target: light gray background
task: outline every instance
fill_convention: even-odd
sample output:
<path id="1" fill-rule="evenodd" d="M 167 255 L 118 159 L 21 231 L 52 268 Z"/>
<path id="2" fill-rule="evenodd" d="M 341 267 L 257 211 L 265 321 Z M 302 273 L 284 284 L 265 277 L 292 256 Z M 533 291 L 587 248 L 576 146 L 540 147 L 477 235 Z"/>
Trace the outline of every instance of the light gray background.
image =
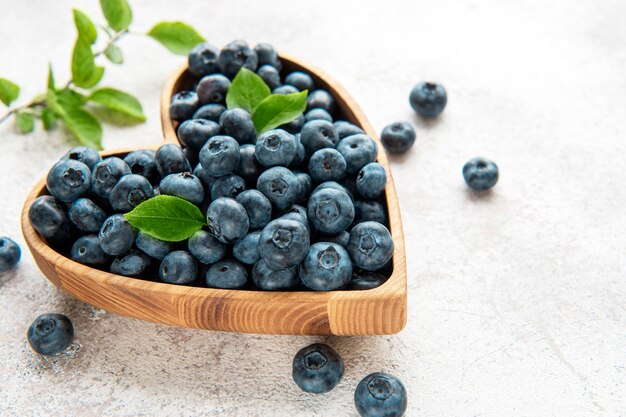
<path id="1" fill-rule="evenodd" d="M 346 361 L 346 373 L 341 385 L 327 395 L 304 395 L 290 380 L 291 361 L 295 351 L 318 338 L 242 335 L 189 330 L 147 323 L 102 312 L 69 298 L 46 281 L 26 249 L 17 271 L 0 276 L 0 408 L 3 415 L 36 416 L 138 415 L 153 416 L 355 416 L 352 398 L 355 384 L 370 371 L 388 371 L 401 377 L 409 393 L 409 416 L 612 416 L 626 414 L 626 299 L 625 268 L 626 192 L 624 168 L 626 145 L 626 4 L 622 1 L 373 1 L 134 1 L 135 31 L 146 31 L 155 21 L 179 19 L 191 23 L 218 46 L 238 37 L 253 43 L 267 41 L 326 70 L 352 93 L 379 132 L 389 122 L 405 119 L 416 124 L 418 139 L 415 147 L 392 165 L 404 221 L 409 274 L 409 316 L 406 330 L 393 337 L 328 338 Z M 23 85 L 24 100 L 44 88 L 47 62 L 53 62 L 59 81 L 66 78 L 74 35 L 70 6 L 77 6 L 99 17 L 97 1 L 0 1 L 0 74 Z M 161 84 L 182 61 L 148 39 L 133 35 L 122 42 L 127 64 L 120 67 L 108 66 L 104 83 L 130 91 L 141 98 L 149 123 L 129 128 L 105 126 L 105 147 L 152 145 L 161 139 L 158 115 Z M 71 144 L 60 131 L 18 136 L 10 123 L 0 127 L 0 233 L 22 241 L 18 220 L 22 204 L 32 185 Z M 25 343 L 25 329 L 38 314 L 52 311 L 67 313 L 74 320 L 78 343 L 69 354 L 50 362 L 37 358 Z M 439 120 L 427 124 L 412 115 L 407 98 L 412 84 L 425 79 L 443 82 L 449 91 L 449 105 Z M 498 162 L 502 176 L 494 191 L 477 197 L 466 189 L 460 173 L 463 162 L 480 154 Z"/>

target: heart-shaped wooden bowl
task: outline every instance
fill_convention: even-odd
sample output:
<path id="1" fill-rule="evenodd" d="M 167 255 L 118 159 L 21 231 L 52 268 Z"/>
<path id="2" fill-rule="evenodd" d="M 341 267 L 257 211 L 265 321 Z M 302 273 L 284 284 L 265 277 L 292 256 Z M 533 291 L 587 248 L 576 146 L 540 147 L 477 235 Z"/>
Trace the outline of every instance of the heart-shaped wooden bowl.
<path id="1" fill-rule="evenodd" d="M 314 292 L 310 291 L 276 292 L 241 290 L 227 290 L 175 285 L 120 276 L 86 266 L 75 262 L 51 248 L 36 232 L 30 223 L 28 213 L 33 201 L 39 196 L 47 193 L 44 178 L 37 183 L 25 202 L 21 218 L 23 234 L 36 262 L 41 270 L 51 282 L 74 297 L 94 306 L 116 313 L 148 321 L 195 328 L 236 332 L 301 335 L 380 335 L 397 333 L 405 327 L 407 298 L 405 251 L 403 232 L 397 198 L 387 159 L 378 138 L 364 114 L 343 88 L 324 73 L 289 56 L 280 54 L 286 72 L 301 70 L 310 73 L 319 87 L 327 89 L 336 99 L 337 113 L 341 118 L 360 126 L 379 146 L 378 162 L 387 170 L 388 182 L 385 192 L 391 233 L 395 244 L 392 275 L 382 286 L 370 290 Z M 172 95 L 191 86 L 194 80 L 184 66 L 171 76 L 165 85 L 161 100 L 161 116 L 165 143 L 179 143 L 175 132 L 176 124 L 169 118 L 169 106 Z M 101 153 L 103 157 L 123 155 L 135 149 L 120 149 Z"/>

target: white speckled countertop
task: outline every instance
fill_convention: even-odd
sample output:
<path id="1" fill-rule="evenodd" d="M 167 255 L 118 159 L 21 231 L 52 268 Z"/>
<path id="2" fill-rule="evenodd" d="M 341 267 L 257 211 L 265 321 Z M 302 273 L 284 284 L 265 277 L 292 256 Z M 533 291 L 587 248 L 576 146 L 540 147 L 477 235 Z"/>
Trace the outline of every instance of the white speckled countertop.
<path id="1" fill-rule="evenodd" d="M 392 167 L 404 220 L 409 274 L 409 315 L 406 330 L 392 337 L 326 338 L 346 360 L 345 380 L 328 395 L 303 395 L 290 379 L 291 359 L 297 350 L 318 338 L 241 335 L 181 329 L 116 316 L 75 301 L 45 281 L 23 243 L 17 218 L 29 189 L 70 145 L 61 131 L 18 136 L 10 123 L 0 127 L 0 234 L 17 238 L 25 253 L 17 271 L 0 276 L 0 415 L 13 416 L 356 416 L 352 400 L 354 387 L 366 373 L 383 370 L 400 376 L 409 392 L 408 416 L 617 416 L 626 414 L 626 195 L 624 161 L 626 150 L 626 3 L 618 0 L 542 1 L 463 0 L 362 2 L 358 1 L 273 2 L 243 1 L 177 2 L 134 0 L 135 31 L 144 31 L 160 19 L 189 21 L 218 46 L 238 37 L 253 43 L 267 41 L 326 70 L 354 95 L 378 131 L 392 121 L 404 119 L 414 122 L 418 133 L 417 145 L 404 157 L 395 159 Z M 52 60 L 60 81 L 66 77 L 74 34 L 70 5 L 99 16 L 97 1 L 0 0 L 0 74 L 24 86 L 24 99 L 44 88 L 47 63 Z M 107 69 L 105 83 L 134 93 L 142 99 L 149 123 L 128 128 L 105 126 L 105 146 L 148 145 L 160 141 L 159 98 L 162 83 L 182 61 L 149 40 L 133 35 L 122 42 L 127 64 Z M 78 337 L 72 352 L 50 363 L 37 358 L 24 341 L 27 327 L 39 313 L 61 311 L 73 319 Z M 449 104 L 441 118 L 428 124 L 415 118 L 406 100 L 412 84 L 424 79 L 440 80 L 449 90 Z M 464 161 L 479 154 L 497 161 L 502 177 L 493 192 L 477 197 L 466 189 L 460 173 Z"/>

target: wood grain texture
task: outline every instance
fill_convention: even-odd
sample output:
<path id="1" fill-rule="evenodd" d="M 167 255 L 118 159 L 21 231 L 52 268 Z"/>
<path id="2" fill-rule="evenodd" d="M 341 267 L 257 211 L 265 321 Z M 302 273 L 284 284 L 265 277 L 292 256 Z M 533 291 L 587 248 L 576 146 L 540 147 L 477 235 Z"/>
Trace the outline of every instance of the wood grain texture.
<path id="1" fill-rule="evenodd" d="M 53 250 L 41 239 L 29 222 L 28 211 L 36 197 L 46 193 L 44 179 L 37 183 L 25 202 L 22 213 L 22 228 L 25 239 L 40 269 L 52 283 L 78 299 L 105 310 L 131 317 L 161 323 L 203 329 L 252 333 L 306 335 L 380 335 L 398 333 L 406 324 L 407 295 L 405 250 L 402 224 L 394 185 L 387 158 L 374 130 L 361 110 L 344 89 L 323 72 L 281 53 L 286 71 L 303 70 L 312 74 L 317 86 L 331 91 L 335 97 L 339 113 L 345 119 L 362 127 L 365 132 L 377 142 L 380 150 L 378 160 L 387 170 L 388 182 L 385 192 L 391 231 L 394 240 L 393 273 L 386 283 L 375 289 L 362 291 L 296 292 L 269 292 L 242 290 L 226 290 L 181 286 L 118 276 L 77 263 Z M 176 125 L 169 117 L 169 105 L 172 94 L 191 85 L 192 79 L 183 66 L 166 82 L 161 99 L 161 117 L 165 142 L 179 144 L 175 132 Z M 103 157 L 125 154 L 135 149 L 120 149 L 102 153 Z"/>

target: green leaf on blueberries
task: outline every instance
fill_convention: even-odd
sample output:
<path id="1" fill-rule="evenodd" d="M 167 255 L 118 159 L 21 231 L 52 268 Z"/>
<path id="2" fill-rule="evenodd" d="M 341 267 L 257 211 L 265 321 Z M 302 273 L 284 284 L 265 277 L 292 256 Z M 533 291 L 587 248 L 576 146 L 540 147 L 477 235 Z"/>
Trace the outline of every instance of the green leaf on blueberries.
<path id="1" fill-rule="evenodd" d="M 262 78 L 252 71 L 244 67 L 242 67 L 233 80 L 226 97 L 226 104 L 229 109 L 236 108 L 242 108 L 251 113 L 267 97 L 271 95 L 271 91 Z"/>
<path id="2" fill-rule="evenodd" d="M 73 51 L 71 68 L 72 72 L 72 80 L 77 87 L 90 88 L 97 84 L 101 79 L 104 72 L 104 68 L 96 66 L 93 52 L 92 52 L 90 44 L 80 37 L 77 40 Z"/>
<path id="3" fill-rule="evenodd" d="M 58 117 L 54 112 L 47 108 L 45 108 L 42 112 L 41 117 L 44 129 L 47 131 L 51 130 L 54 126 L 58 118 Z"/>
<path id="4" fill-rule="evenodd" d="M 272 129 L 289 122 L 300 116 L 306 108 L 306 102 L 308 91 L 306 90 L 301 92 L 284 95 L 278 94 L 273 94 L 263 100 L 252 113 L 252 118 L 256 129 L 259 134 Z"/>
<path id="5" fill-rule="evenodd" d="M 97 103 L 115 112 L 123 114 L 137 121 L 145 121 L 146 119 L 140 102 L 134 97 L 124 92 L 111 88 L 102 88 L 92 92 L 87 98 L 87 100 Z"/>
<path id="6" fill-rule="evenodd" d="M 31 113 L 23 112 L 19 112 L 15 114 L 15 120 L 17 129 L 20 133 L 24 134 L 32 132 L 34 130 L 34 126 L 35 116 Z"/>
<path id="7" fill-rule="evenodd" d="M 193 27 L 181 22 L 159 22 L 146 34 L 160 43 L 174 54 L 187 55 L 192 48 L 205 40 Z"/>
<path id="8" fill-rule="evenodd" d="M 167 195 L 160 195 L 149 199 L 136 206 L 132 211 L 124 215 L 127 221 L 136 228 L 158 239 L 171 242 L 175 242 L 185 240 L 206 225 L 206 221 L 199 208 L 187 201 L 178 197 Z"/>
<path id="9" fill-rule="evenodd" d="M 128 28 L 132 21 L 132 12 L 128 3 L 126 0 L 100 0 L 100 3 L 103 14 L 109 25 L 113 29 L 118 32 L 122 31 Z"/>
<path id="10" fill-rule="evenodd" d="M 14 100 L 18 98 L 20 90 L 19 86 L 8 80 L 4 78 L 0 78 L 0 100 L 8 107 Z"/>
<path id="11" fill-rule="evenodd" d="M 118 47 L 114 45 L 110 45 L 104 52 L 104 54 L 108 60 L 114 64 L 115 64 L 119 65 L 123 63 L 123 57 L 122 50 Z"/>
<path id="12" fill-rule="evenodd" d="M 77 9 L 73 9 L 74 19 L 75 24 L 78 32 L 79 37 L 89 44 L 93 44 L 97 39 L 97 31 L 95 26 L 91 20 L 86 14 L 81 11 Z"/>

